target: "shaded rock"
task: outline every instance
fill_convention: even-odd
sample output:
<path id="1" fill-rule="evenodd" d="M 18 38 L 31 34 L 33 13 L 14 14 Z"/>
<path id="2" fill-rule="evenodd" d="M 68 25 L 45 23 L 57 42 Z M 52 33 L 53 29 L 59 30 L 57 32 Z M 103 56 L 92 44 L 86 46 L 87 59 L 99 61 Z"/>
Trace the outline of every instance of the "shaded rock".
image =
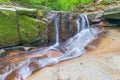
<path id="1" fill-rule="evenodd" d="M 117 8 L 113 8 L 111 9 L 105 10 L 104 15 L 105 18 L 115 19 L 120 20 L 120 16 L 119 18 L 120 14 L 120 7 L 115 7 Z"/>
<path id="2" fill-rule="evenodd" d="M 16 20 L 16 14 L 15 9 L 11 8 L 0 8 L 0 47 L 14 45 L 18 44 L 19 42 L 18 32 Z"/>
<path id="3" fill-rule="evenodd" d="M 0 58 L 5 56 L 6 55 L 6 51 L 4 49 L 0 49 Z"/>
<path id="4" fill-rule="evenodd" d="M 13 47 L 9 47 L 3 48 L 4 50 L 8 52 L 13 51 L 28 51 L 33 49 L 35 47 L 31 47 L 19 46 L 15 46 Z"/>
<path id="5" fill-rule="evenodd" d="M 38 24 L 36 25 L 39 31 L 38 33 L 37 40 L 39 40 L 41 41 L 38 43 L 43 44 L 47 43 L 48 39 L 48 27 L 45 25 L 47 25 L 46 12 L 47 11 L 39 10 L 38 11 L 37 16 Z"/>
<path id="6" fill-rule="evenodd" d="M 42 33 L 44 32 L 45 28 L 45 24 L 40 21 L 40 20 L 35 19 L 28 16 L 23 15 L 19 15 L 18 17 L 20 25 L 20 30 L 21 38 L 23 43 L 29 43 L 34 41 L 40 39 L 40 36 L 42 39 L 41 35 L 44 35 Z"/>
<path id="7" fill-rule="evenodd" d="M 104 15 L 105 21 L 109 22 L 112 26 L 119 26 L 120 24 L 120 7 L 115 7 L 117 8 L 113 8 L 111 9 L 105 10 Z"/>
<path id="8" fill-rule="evenodd" d="M 111 25 L 114 27 L 120 27 L 120 20 L 116 19 L 106 18 L 105 21 L 106 21 Z"/>
<path id="9" fill-rule="evenodd" d="M 43 20 L 38 20 L 37 27 L 38 31 L 39 30 L 38 34 L 36 38 L 36 40 L 39 40 L 39 44 L 42 45 L 47 43 L 48 37 L 48 33 L 47 35 L 48 29 L 46 25 L 47 24 L 42 21 Z M 38 44 L 38 43 L 37 42 L 37 44 Z"/>
<path id="10" fill-rule="evenodd" d="M 75 30 L 70 28 L 72 28 L 71 25 L 73 18 L 72 20 L 73 16 L 73 13 L 71 12 L 60 12 L 60 38 L 61 40 L 65 40 L 69 38 L 70 36 L 71 38 L 72 32 L 71 30 Z"/>

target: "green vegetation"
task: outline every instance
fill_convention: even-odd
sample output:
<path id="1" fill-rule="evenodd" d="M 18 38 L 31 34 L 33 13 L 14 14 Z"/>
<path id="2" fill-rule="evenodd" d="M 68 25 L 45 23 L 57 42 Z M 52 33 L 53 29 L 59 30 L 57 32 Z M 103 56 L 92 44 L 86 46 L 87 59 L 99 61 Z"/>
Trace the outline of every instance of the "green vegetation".
<path id="1" fill-rule="evenodd" d="M 38 8 L 46 10 L 63 10 L 68 11 L 66 10 L 71 10 L 75 7 L 80 5 L 90 3 L 94 1 L 92 0 L 0 0 L 0 4 L 11 3 L 13 2 L 21 5 L 24 5 L 25 7 Z"/>
<path id="2" fill-rule="evenodd" d="M 78 6 L 89 3 L 93 2 L 93 0 L 68 0 L 70 1 L 66 0 L 58 0 L 60 4 L 60 10 L 70 10 Z"/>

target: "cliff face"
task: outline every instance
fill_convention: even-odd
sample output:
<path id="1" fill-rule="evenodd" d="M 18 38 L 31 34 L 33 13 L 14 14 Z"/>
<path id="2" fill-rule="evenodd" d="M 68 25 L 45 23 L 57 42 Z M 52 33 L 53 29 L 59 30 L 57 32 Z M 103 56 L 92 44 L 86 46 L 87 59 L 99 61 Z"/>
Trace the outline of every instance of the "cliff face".
<path id="1" fill-rule="evenodd" d="M 91 50 L 87 48 L 88 50 L 85 54 L 75 59 L 70 60 L 62 62 L 53 66 L 49 67 L 47 67 L 39 71 L 38 71 L 31 76 L 26 79 L 27 80 L 119 80 L 120 78 L 120 66 L 119 62 L 120 58 L 120 44 L 119 46 L 120 40 L 120 29 L 107 29 L 107 32 L 106 32 L 100 36 L 100 38 L 92 45 L 95 45 L 96 49 L 93 49 Z"/>
<path id="2" fill-rule="evenodd" d="M 19 44 L 31 44 L 35 43 L 35 45 L 41 45 L 49 43 L 47 42 L 54 43 L 55 39 L 54 19 L 47 19 L 47 16 L 51 17 L 49 16 L 52 16 L 48 14 L 50 14 L 54 15 L 56 13 L 59 18 L 58 24 L 59 26 L 60 40 L 65 40 L 74 35 L 75 33 L 76 35 L 77 28 L 76 30 L 76 25 L 75 20 L 76 22 L 76 17 L 82 13 L 69 12 L 57 11 L 45 11 L 37 9 L 31 9 L 18 7 L 12 6 L 0 6 L 0 26 L 0 48 L 3 47 L 11 46 Z M 104 20 L 109 22 L 113 24 L 113 26 L 119 26 L 120 18 L 119 19 L 120 11 L 120 7 L 116 7 L 118 8 L 109 9 L 104 11 L 88 13 L 88 17 L 90 22 L 97 23 L 101 21 L 101 19 L 99 19 L 104 13 Z M 99 18 L 95 21 L 93 21 L 97 18 Z M 99 14 L 101 15 L 98 15 Z M 96 16 L 97 15 L 99 16 Z"/>

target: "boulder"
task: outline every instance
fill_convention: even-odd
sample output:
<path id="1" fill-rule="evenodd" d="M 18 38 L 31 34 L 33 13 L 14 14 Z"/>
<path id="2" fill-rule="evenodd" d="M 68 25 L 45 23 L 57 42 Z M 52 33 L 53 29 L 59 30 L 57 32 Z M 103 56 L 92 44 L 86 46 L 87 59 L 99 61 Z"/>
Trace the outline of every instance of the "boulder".
<path id="1" fill-rule="evenodd" d="M 120 20 L 120 7 L 115 7 L 117 8 L 108 9 L 104 11 L 104 17 L 107 18 Z"/>
<path id="2" fill-rule="evenodd" d="M 0 58 L 6 56 L 6 51 L 4 49 L 0 49 Z"/>
<path id="3" fill-rule="evenodd" d="M 111 9 L 105 10 L 104 15 L 105 20 L 114 26 L 115 26 L 119 27 L 120 25 L 120 7 L 115 7 L 117 8 L 113 8 Z"/>

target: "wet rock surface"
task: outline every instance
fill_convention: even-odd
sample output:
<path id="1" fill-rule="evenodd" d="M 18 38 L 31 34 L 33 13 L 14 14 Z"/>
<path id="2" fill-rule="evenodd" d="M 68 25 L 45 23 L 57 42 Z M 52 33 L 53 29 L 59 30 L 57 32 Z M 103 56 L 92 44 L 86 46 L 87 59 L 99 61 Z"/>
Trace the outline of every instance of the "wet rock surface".
<path id="1" fill-rule="evenodd" d="M 107 32 L 103 33 L 99 39 L 94 43 L 93 43 L 95 46 L 97 48 L 86 52 L 85 54 L 78 58 L 67 61 L 62 62 L 54 66 L 48 67 L 47 67 L 35 73 L 31 76 L 26 79 L 27 80 L 116 80 L 120 79 L 120 67 L 119 63 L 120 57 L 120 44 L 119 46 L 120 40 L 119 41 L 120 35 L 119 29 L 120 31 L 120 29 L 116 28 L 118 29 L 108 29 Z"/>

